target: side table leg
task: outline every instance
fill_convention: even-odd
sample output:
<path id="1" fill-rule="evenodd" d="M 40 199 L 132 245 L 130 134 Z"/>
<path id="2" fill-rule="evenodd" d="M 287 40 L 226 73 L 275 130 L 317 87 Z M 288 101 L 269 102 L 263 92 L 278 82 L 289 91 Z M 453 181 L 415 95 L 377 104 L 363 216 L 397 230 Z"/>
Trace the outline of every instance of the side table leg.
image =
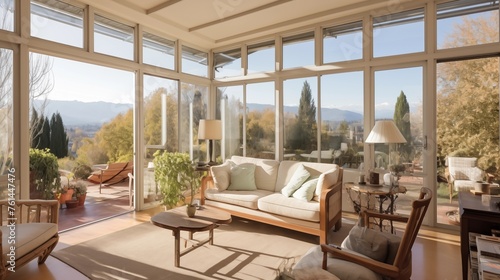
<path id="1" fill-rule="evenodd" d="M 213 229 L 212 227 L 209 231 L 209 245 L 213 245 Z"/>

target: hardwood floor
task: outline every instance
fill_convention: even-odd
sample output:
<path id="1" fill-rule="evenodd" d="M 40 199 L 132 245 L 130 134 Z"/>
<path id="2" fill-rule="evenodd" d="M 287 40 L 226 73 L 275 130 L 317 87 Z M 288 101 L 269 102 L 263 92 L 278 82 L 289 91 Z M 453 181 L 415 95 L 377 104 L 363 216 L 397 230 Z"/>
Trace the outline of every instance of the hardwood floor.
<path id="1" fill-rule="evenodd" d="M 458 232 L 449 232 L 422 227 L 420 231 L 419 235 L 413 247 L 413 271 L 412 280 L 440 279 L 445 280 L 457 280 L 461 279 L 461 272 L 460 249 Z M 127 213 L 117 217 L 97 223 L 61 233 L 59 243 L 55 250 L 59 250 L 63 248 L 108 234 L 112 232 L 127 228 L 140 223 L 149 221 L 151 216 L 161 211 L 161 207 L 139 212 Z M 42 280 L 61 279 L 65 279 L 78 280 L 87 278 L 75 270 L 63 263 L 53 257 L 49 257 L 45 264 L 38 266 L 35 260 L 27 265 L 19 269 L 13 274 L 9 275 L 8 280 L 20 279 L 38 279 Z"/>

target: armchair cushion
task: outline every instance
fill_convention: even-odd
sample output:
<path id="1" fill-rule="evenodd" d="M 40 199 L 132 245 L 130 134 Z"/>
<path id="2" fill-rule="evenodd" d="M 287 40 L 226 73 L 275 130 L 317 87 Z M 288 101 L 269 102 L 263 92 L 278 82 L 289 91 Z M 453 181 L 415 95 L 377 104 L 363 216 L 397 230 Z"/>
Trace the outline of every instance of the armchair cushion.
<path id="1" fill-rule="evenodd" d="M 57 234 L 58 230 L 57 224 L 49 223 L 27 223 L 23 224 L 16 224 L 15 235 L 16 241 L 15 245 L 16 249 L 16 257 L 20 257 L 25 255 L 38 247 Z M 9 252 L 11 246 L 9 243 L 10 229 L 6 226 L 1 226 L 0 229 L 2 232 L 2 253 L 5 257 Z"/>
<path id="2" fill-rule="evenodd" d="M 384 262 L 387 258 L 388 246 L 388 242 L 387 238 L 378 232 L 374 230 L 356 225 L 351 230 L 348 235 L 344 240 L 341 247 L 347 248 L 363 255 L 371 258 L 378 261 Z"/>

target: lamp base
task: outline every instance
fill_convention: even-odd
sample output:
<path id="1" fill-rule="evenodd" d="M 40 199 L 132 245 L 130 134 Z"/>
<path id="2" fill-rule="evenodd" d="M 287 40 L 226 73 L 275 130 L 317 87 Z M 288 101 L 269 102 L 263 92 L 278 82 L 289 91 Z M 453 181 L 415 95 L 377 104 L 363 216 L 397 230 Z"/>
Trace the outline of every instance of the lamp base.
<path id="1" fill-rule="evenodd" d="M 213 161 L 210 161 L 206 163 L 207 165 L 212 166 L 217 165 L 217 162 Z"/>

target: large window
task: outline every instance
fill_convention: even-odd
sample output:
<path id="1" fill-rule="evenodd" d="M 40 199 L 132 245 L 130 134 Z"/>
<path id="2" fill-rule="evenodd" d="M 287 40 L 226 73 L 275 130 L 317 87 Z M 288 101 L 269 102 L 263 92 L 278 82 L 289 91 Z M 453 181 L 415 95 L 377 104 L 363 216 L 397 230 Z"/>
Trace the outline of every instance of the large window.
<path id="1" fill-rule="evenodd" d="M 362 21 L 325 28 L 323 30 L 323 63 L 328 63 L 346 61 L 361 59 L 363 52 L 363 28 Z"/>
<path id="2" fill-rule="evenodd" d="M 241 48 L 235 49 L 218 53 L 214 53 L 214 58 L 215 78 L 222 78 L 235 76 L 239 76 L 243 75 L 242 67 L 241 62 Z"/>
<path id="3" fill-rule="evenodd" d="M 424 9 L 418 9 L 373 18 L 373 57 L 379 57 L 412 53 L 424 51 L 425 40 L 424 19 Z"/>
<path id="4" fill-rule="evenodd" d="M 363 128 L 363 71 L 325 75 L 321 77 L 321 150 L 333 152 L 332 161 L 344 167 L 351 168 L 358 168 L 363 158 L 363 141 L 364 143 Z"/>
<path id="5" fill-rule="evenodd" d="M 16 172 L 13 172 L 9 169 L 12 168 L 14 143 L 13 138 L 14 131 L 13 118 L 13 53 L 11 50 L 0 48 L 0 77 L 2 77 L 0 80 L 0 198 L 5 199 L 8 192 L 8 174 L 16 175 Z"/>
<path id="6" fill-rule="evenodd" d="M 162 38 L 147 32 L 143 32 L 143 62 L 146 64 L 152 65 L 168 69 L 174 70 L 175 66 L 175 42 L 173 41 Z"/>
<path id="7" fill-rule="evenodd" d="M 247 48 L 248 52 L 248 72 L 249 74 L 257 72 L 270 72 L 275 71 L 275 41 L 269 41 L 261 43 L 249 45 Z"/>
<path id="8" fill-rule="evenodd" d="M 182 46 L 182 72 L 185 73 L 199 76 L 204 77 L 208 77 L 208 53 L 201 51 L 195 49 L 187 46 Z"/>
<path id="9" fill-rule="evenodd" d="M 132 27 L 107 18 L 101 15 L 95 14 L 94 33 L 94 51 L 100 53 L 130 60 L 134 60 L 134 28 Z"/>
<path id="10" fill-rule="evenodd" d="M 206 160 L 207 148 L 204 140 L 200 141 L 198 138 L 198 130 L 200 119 L 207 119 L 208 89 L 206 86 L 202 86 L 186 83 L 181 83 L 180 116 L 179 140 L 181 141 L 180 146 L 180 151 L 185 152 L 190 154 L 191 159 L 203 162 L 208 161 Z"/>
<path id="11" fill-rule="evenodd" d="M 483 1 L 485 0 L 473 1 L 460 0 L 458 1 L 453 1 L 437 5 L 437 44 L 438 49 L 444 49 L 485 44 L 499 41 L 499 1 Z"/>
<path id="12" fill-rule="evenodd" d="M 14 0 L 0 0 L 0 29 L 1 29 L 9 31 L 14 31 L 14 19 L 15 5 Z"/>
<path id="13" fill-rule="evenodd" d="M 275 87 L 273 82 L 269 82 L 265 83 L 248 84 L 246 90 L 246 156 L 264 158 L 275 158 L 275 132 L 276 128 L 275 123 Z"/>
<path id="14" fill-rule="evenodd" d="M 311 31 L 306 33 L 285 37 L 282 39 L 283 47 L 283 69 L 293 68 L 314 65 L 314 53 L 315 55 L 314 46 L 314 32 Z"/>
<path id="15" fill-rule="evenodd" d="M 234 155 L 244 155 L 243 131 L 243 120 L 245 112 L 244 104 L 245 104 L 243 96 L 243 86 L 232 86 L 230 87 L 225 87 L 217 88 L 217 114 L 216 119 L 220 119 L 222 123 L 222 141 L 220 151 L 221 159 L 227 159 Z M 214 156 L 218 157 L 218 151 L 216 147 Z"/>
<path id="16" fill-rule="evenodd" d="M 317 138 L 317 78 L 312 76 L 311 78 L 303 78 L 287 80 L 284 83 L 284 92 L 283 96 L 284 108 L 283 128 L 284 132 L 284 157 L 287 159 L 302 161 L 319 161 L 332 162 L 333 158 L 333 151 L 327 149 L 321 151 L 320 157 L 317 151 L 318 147 Z"/>
<path id="17" fill-rule="evenodd" d="M 83 16 L 84 12 L 83 8 L 77 7 L 61 1 L 33 0 L 31 2 L 31 35 L 37 37 L 81 48 L 83 47 Z"/>

